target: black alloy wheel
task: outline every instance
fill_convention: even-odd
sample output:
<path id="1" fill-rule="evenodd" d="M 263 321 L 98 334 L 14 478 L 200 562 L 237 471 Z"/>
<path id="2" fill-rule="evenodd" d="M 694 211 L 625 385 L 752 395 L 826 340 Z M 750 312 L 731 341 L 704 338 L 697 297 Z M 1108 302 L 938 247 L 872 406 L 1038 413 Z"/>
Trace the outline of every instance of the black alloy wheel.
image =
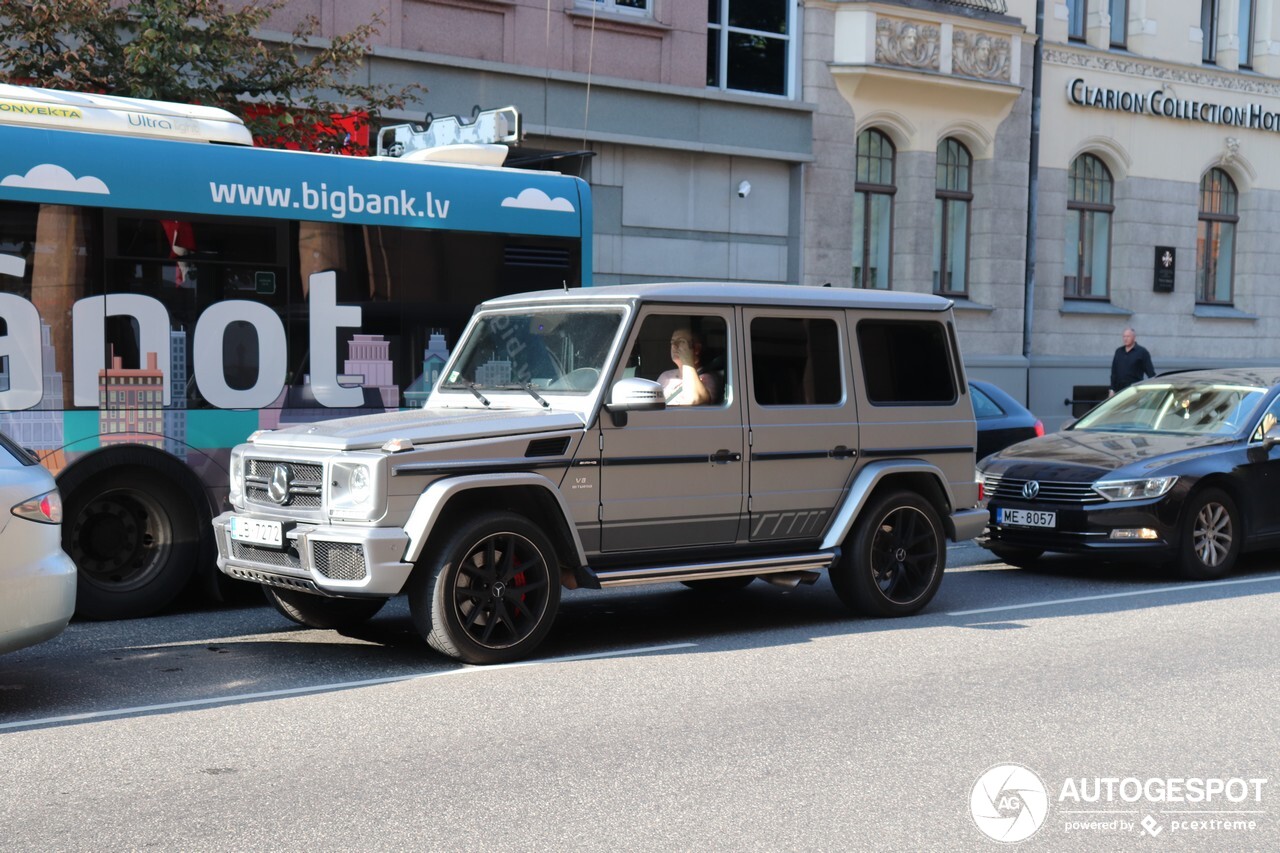
<path id="1" fill-rule="evenodd" d="M 917 493 L 902 491 L 886 494 L 873 500 L 862 512 L 841 558 L 831 569 L 832 584 L 846 606 L 868 616 L 887 617 L 911 615 L 924 608 L 937 592 L 945 567 L 946 548 L 940 520 L 932 505 Z"/>
<path id="2" fill-rule="evenodd" d="M 458 528 L 433 555 L 415 569 L 410 584 L 410 607 L 416 625 L 431 647 L 449 656 L 476 664 L 501 663 L 526 657 L 542 642 L 552 625 L 560 599 L 560 572 L 554 549 L 547 537 L 527 518 L 507 511 L 483 514 Z"/>

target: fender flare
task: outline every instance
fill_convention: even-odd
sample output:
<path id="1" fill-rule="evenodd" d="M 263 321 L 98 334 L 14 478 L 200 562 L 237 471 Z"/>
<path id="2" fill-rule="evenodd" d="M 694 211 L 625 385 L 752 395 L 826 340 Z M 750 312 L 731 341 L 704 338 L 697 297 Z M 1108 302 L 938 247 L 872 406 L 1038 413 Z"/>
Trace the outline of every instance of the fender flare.
<path id="1" fill-rule="evenodd" d="M 503 487 L 532 487 L 542 489 L 553 497 L 580 565 L 587 563 L 584 549 L 566 503 L 553 482 L 544 476 L 534 473 L 501 473 L 497 474 L 479 474 L 445 478 L 434 481 L 420 495 L 404 526 L 408 539 L 404 561 L 411 564 L 417 562 L 436 523 L 450 500 L 460 493 L 480 489 Z"/>
<path id="2" fill-rule="evenodd" d="M 935 465 L 919 460 L 889 460 L 871 463 L 863 467 L 855 479 L 838 511 L 834 515 L 820 546 L 824 550 L 840 547 L 877 486 L 888 477 L 899 474 L 922 474 L 932 477 L 937 483 L 947 502 L 951 507 L 955 506 L 954 496 L 943 472 Z M 950 520 L 944 516 L 943 522 L 946 527 L 951 527 Z"/>

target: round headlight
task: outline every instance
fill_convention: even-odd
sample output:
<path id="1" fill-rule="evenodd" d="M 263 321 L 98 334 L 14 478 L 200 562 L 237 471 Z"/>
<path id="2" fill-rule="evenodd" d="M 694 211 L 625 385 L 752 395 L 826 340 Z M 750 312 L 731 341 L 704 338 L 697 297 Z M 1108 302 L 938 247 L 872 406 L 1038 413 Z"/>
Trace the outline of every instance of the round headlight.
<path id="1" fill-rule="evenodd" d="M 369 469 L 365 466 L 357 466 L 352 469 L 350 480 L 350 490 L 353 500 L 358 503 L 364 503 L 370 498 L 370 484 Z"/>

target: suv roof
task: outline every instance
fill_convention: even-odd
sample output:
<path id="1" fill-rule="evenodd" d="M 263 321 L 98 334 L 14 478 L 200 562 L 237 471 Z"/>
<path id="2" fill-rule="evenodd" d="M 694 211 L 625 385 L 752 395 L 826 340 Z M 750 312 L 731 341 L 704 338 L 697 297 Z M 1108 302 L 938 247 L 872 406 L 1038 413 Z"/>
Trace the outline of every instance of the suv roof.
<path id="1" fill-rule="evenodd" d="M 952 305 L 951 300 L 931 294 L 868 290 L 839 287 L 820 287 L 796 285 L 731 283 L 727 282 L 666 282 L 654 283 L 598 286 L 568 290 L 550 290 L 499 297 L 482 303 L 486 307 L 503 307 L 547 300 L 562 301 L 568 295 L 576 300 L 607 301 L 742 304 L 853 308 L 896 310 L 944 311 Z"/>

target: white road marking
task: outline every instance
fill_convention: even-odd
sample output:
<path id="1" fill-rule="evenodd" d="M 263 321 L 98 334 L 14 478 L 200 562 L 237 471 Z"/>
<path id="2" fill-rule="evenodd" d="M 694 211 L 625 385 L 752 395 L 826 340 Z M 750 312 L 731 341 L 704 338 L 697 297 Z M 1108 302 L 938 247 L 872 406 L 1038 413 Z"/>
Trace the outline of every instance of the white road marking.
<path id="1" fill-rule="evenodd" d="M 948 612 L 947 616 L 965 616 L 1059 605 L 1176 592 L 1184 592 L 1225 586 L 1267 582 L 1280 580 L 1280 574 L 1255 577 L 1186 584 L 1175 586 L 1136 590 L 1116 593 L 1032 602 L 969 610 Z"/>
<path id="2" fill-rule="evenodd" d="M 44 726 L 61 723 L 85 721 L 240 702 L 302 695 L 439 677 L 481 673 L 513 668 L 608 658 L 616 658 L 695 647 L 695 642 L 662 645 L 484 666 L 465 666 L 455 669 L 345 682 L 332 683 L 243 694 L 237 694 L 165 703 L 10 722 L 0 724 L 0 730 Z"/>

